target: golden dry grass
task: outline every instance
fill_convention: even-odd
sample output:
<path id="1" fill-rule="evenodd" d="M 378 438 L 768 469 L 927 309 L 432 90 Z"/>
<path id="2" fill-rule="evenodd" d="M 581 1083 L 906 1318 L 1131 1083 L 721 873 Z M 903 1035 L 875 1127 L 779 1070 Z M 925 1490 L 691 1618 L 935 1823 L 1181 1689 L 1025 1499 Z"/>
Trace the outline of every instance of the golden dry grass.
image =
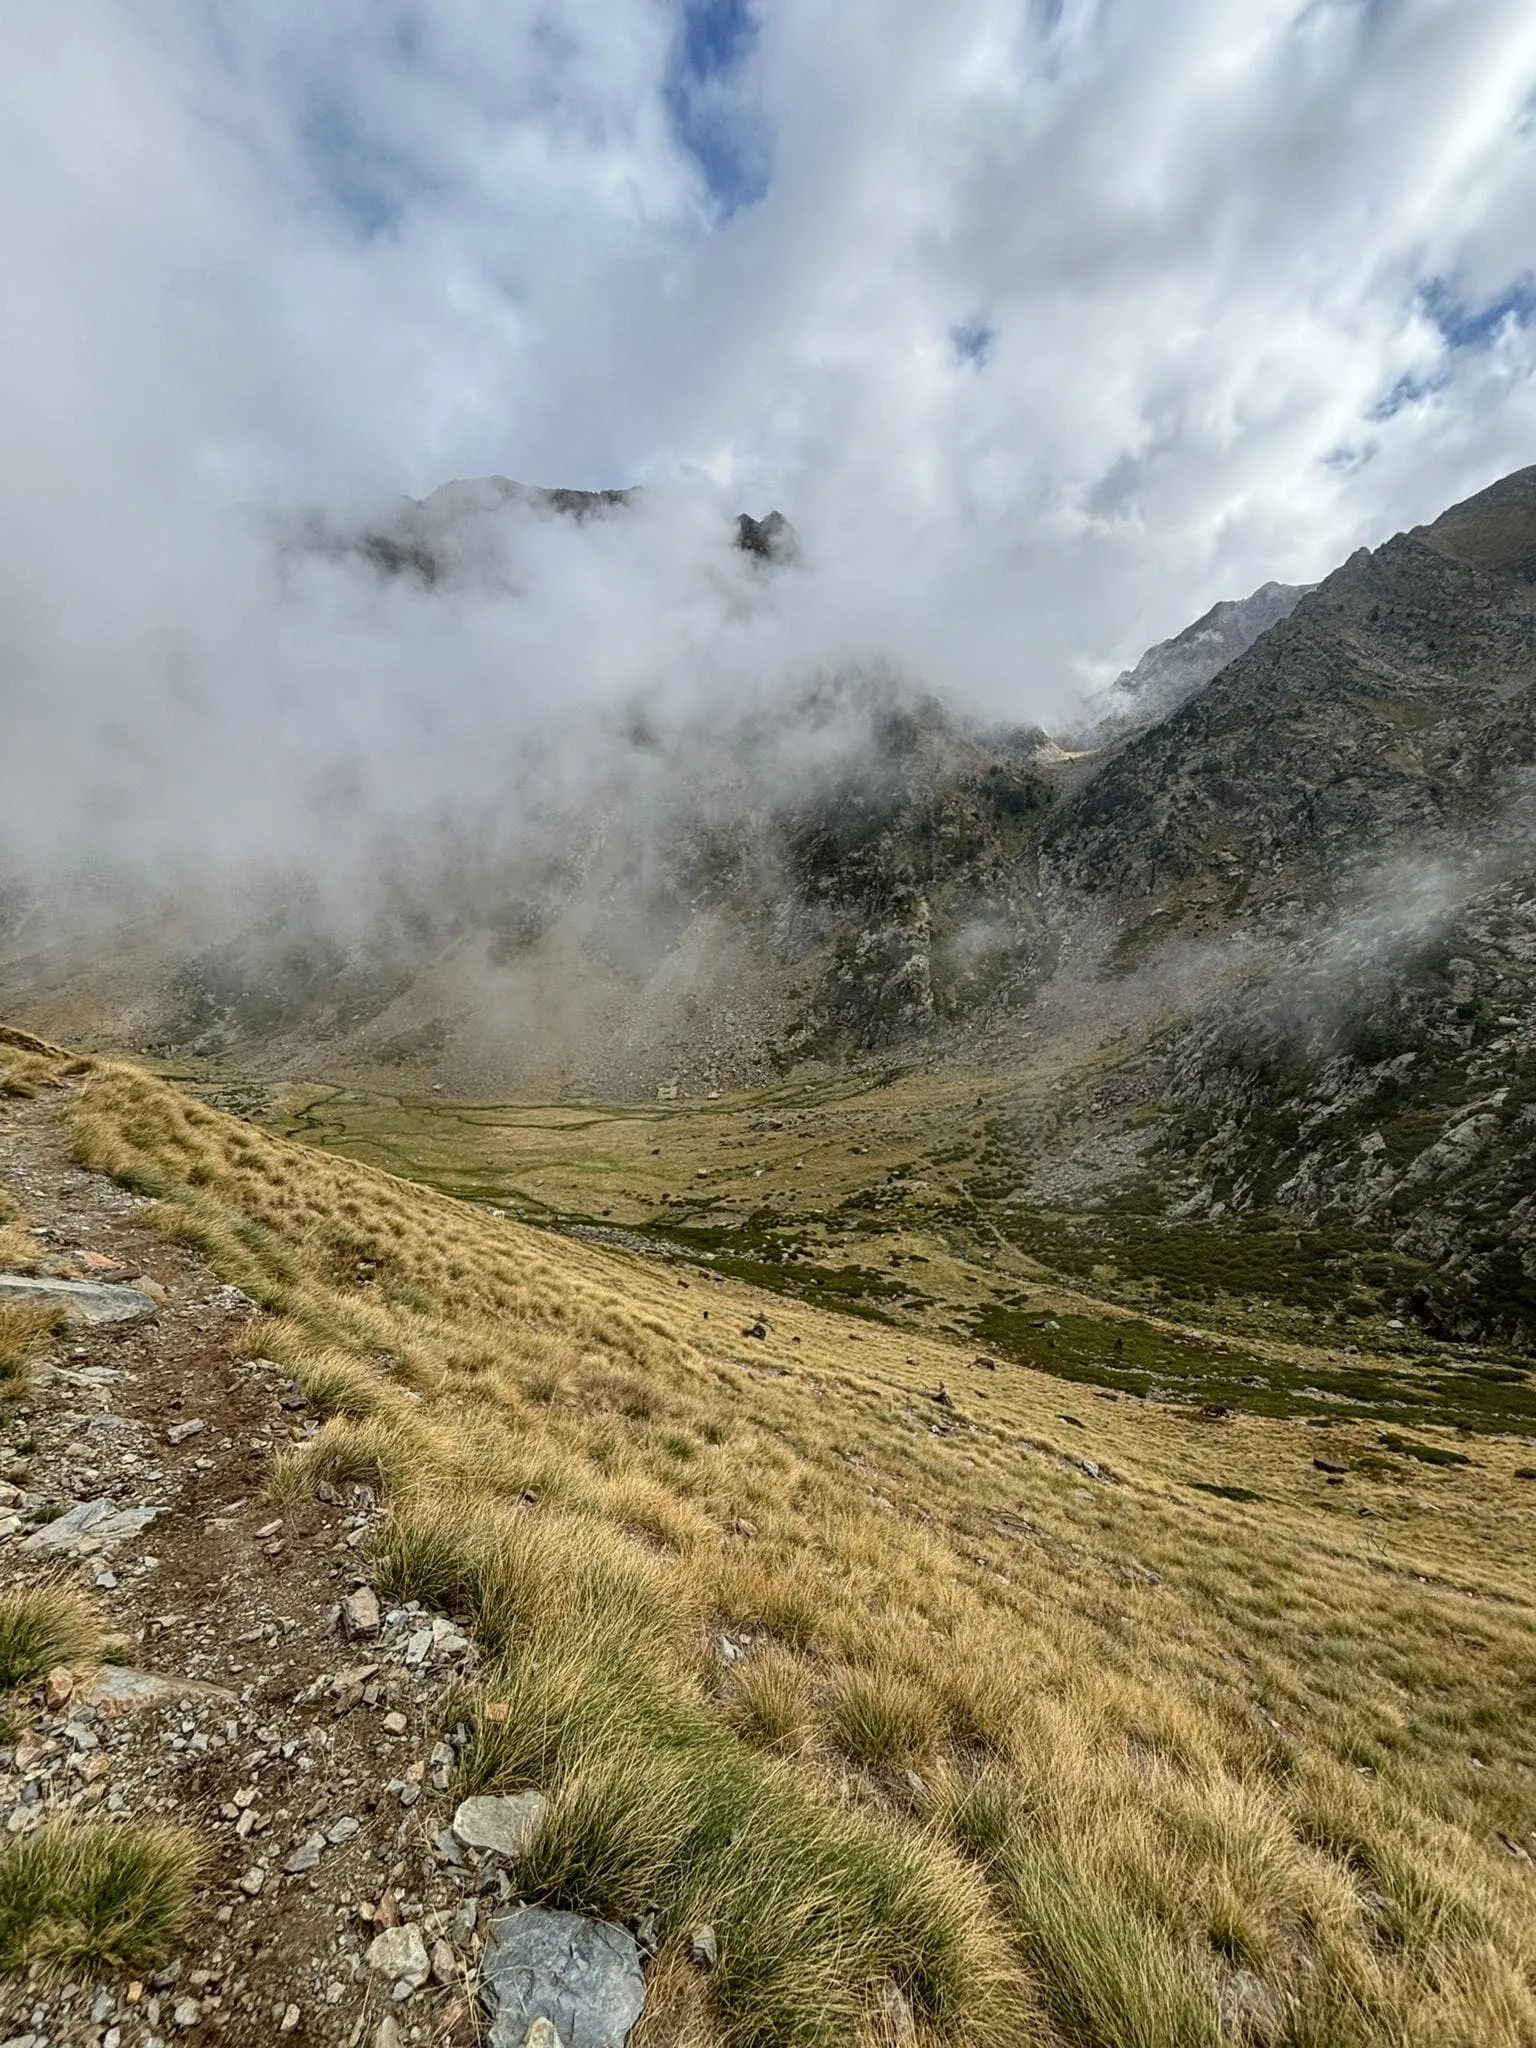
<path id="1" fill-rule="evenodd" d="M 40 1828 L 0 1854 L 0 1972 L 15 1973 L 31 1968 L 53 1975 L 140 1965 L 155 1959 L 183 1925 L 201 1864 L 201 1851 L 187 1831 L 156 1824 L 125 1823 L 85 1827 L 55 1822 Z"/>
<path id="2" fill-rule="evenodd" d="M 63 1579 L 51 1578 L 0 1593 L 0 1692 L 26 1685 L 59 1665 L 70 1666 L 91 1661 L 100 1651 L 103 1635 L 98 1609 L 83 1593 Z"/>
<path id="3" fill-rule="evenodd" d="M 1254 1419 L 1218 1426 L 1014 1369 L 977 1386 L 957 1348 L 776 1300 L 768 1343 L 738 1335 L 759 1305 L 745 1290 L 565 1242 L 235 1123 L 133 1068 L 94 1073 L 72 1112 L 81 1160 L 159 1198 L 156 1219 L 269 1310 L 256 1341 L 301 1374 L 327 1421 L 288 1457 L 279 1484 L 359 1476 L 384 1489 L 391 1515 L 378 1567 L 385 1585 L 472 1618 L 491 1657 L 466 1772 L 477 1785 L 541 1784 L 555 1810 L 519 1881 L 530 1894 L 617 1913 L 654 1898 L 669 1908 L 662 1982 L 676 1986 L 688 1926 L 709 1917 L 723 1942 L 703 2015 L 678 1991 L 688 2027 L 741 2048 L 888 2036 L 888 1989 L 899 1985 L 930 2045 L 1063 2041 L 1120 2048 L 1245 2041 L 1333 2047 L 1536 2044 L 1532 1769 L 1536 1671 L 1529 1506 L 1516 1443 L 1480 1439 L 1474 1464 L 1325 1486 L 1315 1453 L 1359 1454 L 1359 1427 Z M 1194 1484 L 1238 1485 L 1262 1499 L 1231 1502 Z M 938 1412 L 922 1391 L 944 1382 L 957 1406 Z"/>

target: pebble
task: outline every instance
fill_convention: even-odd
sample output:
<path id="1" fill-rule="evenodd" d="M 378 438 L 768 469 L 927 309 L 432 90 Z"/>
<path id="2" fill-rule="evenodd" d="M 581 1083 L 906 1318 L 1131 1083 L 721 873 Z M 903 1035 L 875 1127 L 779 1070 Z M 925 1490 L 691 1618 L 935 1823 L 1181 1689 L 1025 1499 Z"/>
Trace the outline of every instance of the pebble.
<path id="1" fill-rule="evenodd" d="M 265 1884 L 267 1873 L 264 1867 L 257 1865 L 244 1872 L 237 1882 L 238 1888 L 252 1898 L 258 1896 Z"/>
<path id="2" fill-rule="evenodd" d="M 712 1971 L 717 1965 L 719 1958 L 718 1942 L 713 1926 L 702 1924 L 693 1929 L 690 1939 L 690 1958 L 694 1965 L 706 1971 Z"/>
<path id="3" fill-rule="evenodd" d="M 295 1875 L 312 1870 L 319 1865 L 326 1845 L 326 1836 L 315 1832 L 289 1854 L 283 1865 L 284 1873 Z"/>
<path id="4" fill-rule="evenodd" d="M 380 1612 L 377 1597 L 370 1587 L 364 1586 L 347 1595 L 341 1604 L 341 1623 L 345 1634 L 354 1637 L 367 1637 L 377 1635 L 380 1628 Z"/>
<path id="5" fill-rule="evenodd" d="M 431 1962 L 420 1927 L 414 1923 L 387 1929 L 376 1936 L 367 1949 L 365 1959 L 369 1968 L 392 1984 L 395 1997 L 408 1996 L 426 1983 L 430 1973 Z"/>
<path id="6" fill-rule="evenodd" d="M 176 1446 L 203 1432 L 205 1425 L 201 1419 L 192 1419 L 170 1426 L 165 1433 L 165 1439 L 168 1444 Z"/>

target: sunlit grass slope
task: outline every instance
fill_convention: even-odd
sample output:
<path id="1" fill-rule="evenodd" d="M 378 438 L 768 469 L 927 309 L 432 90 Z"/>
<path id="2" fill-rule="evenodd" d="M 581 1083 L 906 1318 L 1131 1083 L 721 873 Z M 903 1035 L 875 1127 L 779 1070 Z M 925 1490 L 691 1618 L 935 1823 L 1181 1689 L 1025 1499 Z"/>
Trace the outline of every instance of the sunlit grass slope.
<path id="1" fill-rule="evenodd" d="M 134 1068 L 104 1067 L 71 1107 L 79 1157 L 158 1200 L 152 1216 L 270 1311 L 253 1340 L 298 1373 L 325 1425 L 288 1453 L 278 1490 L 354 1476 L 381 1487 L 390 1513 L 377 1568 L 387 1588 L 471 1616 L 489 1653 L 466 1770 L 474 1786 L 540 1786 L 552 1817 L 518 1878 L 523 1894 L 617 1916 L 659 1903 L 667 1935 L 645 2026 L 649 2043 L 814 2044 L 901 2038 L 908 2010 L 927 2044 L 1402 2044 L 1536 2043 L 1532 1506 L 1519 1443 L 1480 1436 L 1471 1463 L 1427 1463 L 1380 1449 L 1376 1426 L 1253 1417 L 1225 1421 L 1092 1392 L 946 1343 L 558 1238 L 232 1121 Z M 721 1965 L 702 1979 L 681 1960 L 698 1920 L 717 1929 Z"/>

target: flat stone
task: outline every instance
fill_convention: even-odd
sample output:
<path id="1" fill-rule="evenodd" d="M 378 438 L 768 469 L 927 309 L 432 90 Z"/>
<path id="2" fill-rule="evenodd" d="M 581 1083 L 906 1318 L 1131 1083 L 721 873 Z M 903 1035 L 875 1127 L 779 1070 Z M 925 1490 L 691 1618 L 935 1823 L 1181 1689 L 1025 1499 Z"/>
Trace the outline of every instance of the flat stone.
<path id="1" fill-rule="evenodd" d="M 109 1500 L 99 1499 L 78 1504 L 65 1514 L 35 1530 L 20 1547 L 32 1553 L 51 1552 L 82 1557 L 97 1554 L 143 1531 L 156 1517 L 156 1508 L 116 1509 Z"/>
<path id="2" fill-rule="evenodd" d="M 690 1958 L 696 1967 L 710 1972 L 717 1966 L 719 1958 L 718 1942 L 713 1926 L 702 1924 L 693 1929 L 690 1938 Z"/>
<path id="3" fill-rule="evenodd" d="M 882 1990 L 882 2010 L 889 2039 L 903 2048 L 917 2040 L 916 2026 L 909 2002 L 894 1981 L 887 1981 Z"/>
<path id="4" fill-rule="evenodd" d="M 464 1799 L 456 1810 L 451 1826 L 454 1835 L 465 1848 L 494 1852 L 514 1863 L 526 1854 L 541 1829 L 548 1814 L 548 1800 L 537 1791 L 505 1796 L 477 1796 Z"/>
<path id="5" fill-rule="evenodd" d="M 522 2048 L 566 2048 L 558 2033 L 548 2019 L 541 2016 L 534 2020 L 522 2044 Z"/>
<path id="6" fill-rule="evenodd" d="M 102 1716 L 113 1717 L 182 1698 L 233 1703 L 237 1697 L 231 1690 L 182 1676 L 164 1676 L 130 1666 L 104 1665 L 82 1696 L 84 1702 L 96 1708 Z"/>
<path id="7" fill-rule="evenodd" d="M 406 1985 L 412 1990 L 420 1989 L 427 1981 L 430 1973 L 430 1959 L 419 1924 L 411 1923 L 387 1929 L 376 1936 L 367 1949 L 365 1959 L 369 1967 L 394 1986 Z"/>
<path id="8" fill-rule="evenodd" d="M 190 1419 L 167 1428 L 164 1438 L 169 1445 L 176 1446 L 203 1432 L 205 1425 L 201 1419 Z"/>
<path id="9" fill-rule="evenodd" d="M 626 1930 L 613 1924 L 534 1907 L 521 1907 L 497 1919 L 492 1925 L 480 1971 L 480 1991 L 491 2021 L 486 2048 L 549 2048 L 549 2036 L 533 2031 L 542 2019 L 563 2048 L 623 2048 L 644 2006 L 645 1988 L 637 1945 Z"/>
<path id="10" fill-rule="evenodd" d="M 158 1304 L 139 1288 L 80 1281 L 0 1273 L 0 1304 L 10 1301 L 33 1300 L 58 1307 L 69 1323 L 96 1325 L 131 1322 L 155 1316 Z"/>
<path id="11" fill-rule="evenodd" d="M 314 1869 L 319 1865 L 326 1846 L 326 1837 L 315 1832 L 290 1853 L 283 1865 L 284 1872 L 291 1875 L 301 1874 Z"/>

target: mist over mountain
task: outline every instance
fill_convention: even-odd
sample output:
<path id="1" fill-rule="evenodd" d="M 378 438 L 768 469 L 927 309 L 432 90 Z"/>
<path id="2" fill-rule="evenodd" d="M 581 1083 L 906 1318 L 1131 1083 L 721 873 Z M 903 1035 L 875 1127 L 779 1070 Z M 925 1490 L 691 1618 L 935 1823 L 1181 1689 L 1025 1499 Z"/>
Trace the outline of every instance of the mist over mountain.
<path id="1" fill-rule="evenodd" d="M 1536 1091 L 1536 858 L 1530 826 L 1536 726 L 1536 471 L 1522 471 L 1423 527 L 1356 554 L 1308 593 L 1267 590 L 1180 636 L 1179 664 L 1212 659 L 1213 636 L 1248 644 L 1163 716 L 1087 754 L 1064 752 L 1037 726 L 1000 727 L 876 663 L 725 695 L 656 693 L 589 710 L 572 753 L 567 722 L 525 726 L 497 772 L 421 813 L 405 837 L 357 840 L 369 870 L 274 864 L 248 888 L 162 892 L 137 920 L 51 944 L 48 893 L 14 885 L 0 996 L 19 1021 L 59 1036 L 233 1060 L 247 1073 L 307 1072 L 472 1094 L 550 1088 L 631 1097 L 664 1088 L 693 1094 L 871 1058 L 1000 1064 L 1122 1033 L 1129 1056 L 1123 1113 L 1156 1105 L 1129 1151 L 1102 1153 L 1106 1115 L 1089 1101 L 1090 1145 L 1068 1176 L 1090 1208 L 1124 1172 L 1182 1214 L 1276 1204 L 1317 1215 L 1340 1202 L 1454 1272 L 1499 1274 L 1521 1301 L 1536 1228 L 1526 1095 Z M 458 486 L 350 528 L 288 524 L 282 575 L 344 574 L 354 587 L 449 607 L 488 584 L 527 586 L 542 538 L 584 548 L 641 511 L 626 495 L 542 493 L 498 481 Z M 712 526 L 708 573 L 740 613 L 794 603 L 805 580 L 797 550 L 763 553 L 724 515 Z M 1083 1144 L 1066 1114 L 1024 1175 L 1049 1176 Z M 1141 674 L 1167 677 L 1167 646 L 1150 651 Z"/>

